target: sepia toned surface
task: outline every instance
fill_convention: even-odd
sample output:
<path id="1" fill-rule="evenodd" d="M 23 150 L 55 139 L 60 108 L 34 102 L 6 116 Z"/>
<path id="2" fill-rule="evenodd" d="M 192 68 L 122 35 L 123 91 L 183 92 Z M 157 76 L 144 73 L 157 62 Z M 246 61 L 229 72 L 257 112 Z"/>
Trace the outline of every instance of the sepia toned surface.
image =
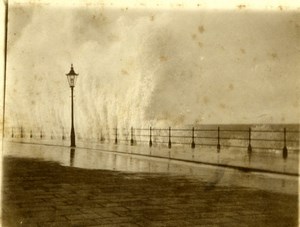
<path id="1" fill-rule="evenodd" d="M 55 134 L 60 133 L 62 127 L 68 128 L 70 108 L 66 77 L 72 62 L 75 70 L 79 75 L 75 89 L 75 126 L 79 132 L 85 136 L 97 133 L 100 128 L 125 127 L 169 127 L 178 127 L 193 124 L 239 124 L 298 123 L 299 109 L 299 53 L 300 19 L 298 10 L 252 10 L 247 8 L 230 10 L 208 10 L 201 8 L 192 10 L 168 9 L 101 7 L 59 7 L 44 5 L 13 4 L 9 7 L 6 118 L 6 127 L 18 127 L 51 129 Z"/>
<path id="2" fill-rule="evenodd" d="M 187 166 L 181 163 L 175 162 L 120 155 L 115 153 L 105 153 L 100 150 L 74 149 L 73 151 L 66 147 L 54 148 L 50 146 L 12 144 L 9 149 L 16 152 L 23 148 L 28 150 L 18 157 L 8 156 L 4 158 L 3 223 L 8 226 L 139 226 L 297 226 L 297 203 L 298 183 L 297 178 L 293 177 L 242 172 L 225 168 L 211 167 L 204 165 L 193 165 Z M 44 155 L 44 159 L 29 158 L 30 154 L 39 153 Z M 56 162 L 51 160 L 59 159 L 65 166 L 61 166 Z"/>
<path id="3" fill-rule="evenodd" d="M 264 5 L 257 1 L 247 2 L 211 3 L 203 1 L 178 2 L 174 1 L 156 2 L 112 2 L 92 1 L 47 2 L 9 1 L 7 7 L 7 31 L 5 51 L 5 98 L 3 105 L 4 136 L 2 142 L 3 161 L 2 214 L 3 226 L 293 226 L 298 226 L 299 135 L 300 15 L 298 6 L 291 2 Z M 66 75 L 78 75 L 75 86 Z M 73 127 L 70 138 L 71 118 Z"/>

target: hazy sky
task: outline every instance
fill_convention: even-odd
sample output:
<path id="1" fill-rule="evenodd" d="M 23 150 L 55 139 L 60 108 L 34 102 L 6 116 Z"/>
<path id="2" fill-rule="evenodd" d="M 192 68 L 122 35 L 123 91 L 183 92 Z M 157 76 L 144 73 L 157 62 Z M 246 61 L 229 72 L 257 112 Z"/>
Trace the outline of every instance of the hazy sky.
<path id="1" fill-rule="evenodd" d="M 131 126 L 165 125 L 178 126 L 199 123 L 299 123 L 300 33 L 300 11 L 256 11 L 244 9 L 228 10 L 154 10 L 98 7 L 70 8 L 58 8 L 37 6 L 29 7 L 19 5 L 10 7 L 9 12 L 8 60 L 7 79 L 7 121 L 11 126 L 50 127 L 54 130 L 70 126 L 70 92 L 65 74 L 69 71 L 71 62 L 79 76 L 75 91 L 75 111 L 76 127 L 83 131 L 94 130 L 98 127 Z"/>

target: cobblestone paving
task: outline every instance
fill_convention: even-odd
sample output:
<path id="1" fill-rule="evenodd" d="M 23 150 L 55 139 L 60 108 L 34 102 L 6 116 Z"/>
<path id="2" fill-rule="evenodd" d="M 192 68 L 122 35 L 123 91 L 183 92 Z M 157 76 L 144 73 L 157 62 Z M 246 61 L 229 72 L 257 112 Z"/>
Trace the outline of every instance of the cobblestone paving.
<path id="1" fill-rule="evenodd" d="M 48 162 L 31 159 L 4 157 L 3 193 L 3 226 L 39 226 L 43 227 L 52 226 L 165 226 L 244 226 L 271 226 L 286 227 L 298 226 L 298 196 L 281 194 L 239 187 L 222 187 L 198 180 L 169 174 L 131 173 L 97 170 L 93 170 L 65 167 L 53 162 Z"/>

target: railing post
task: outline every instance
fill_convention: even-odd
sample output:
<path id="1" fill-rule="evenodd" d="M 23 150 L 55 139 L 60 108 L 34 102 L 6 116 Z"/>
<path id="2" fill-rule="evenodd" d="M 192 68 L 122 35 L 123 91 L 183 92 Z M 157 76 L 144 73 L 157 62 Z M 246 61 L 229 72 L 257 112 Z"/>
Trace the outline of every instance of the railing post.
<path id="1" fill-rule="evenodd" d="M 249 136 L 248 134 L 249 138 L 248 151 L 249 153 L 252 152 L 251 139 L 251 129 L 249 126 Z"/>
<path id="2" fill-rule="evenodd" d="M 11 136 L 13 139 L 14 135 L 14 130 L 12 126 L 12 132 Z"/>
<path id="3" fill-rule="evenodd" d="M 152 147 L 152 129 L 150 126 L 149 133 L 150 138 L 149 143 L 149 147 Z"/>
<path id="4" fill-rule="evenodd" d="M 195 148 L 194 135 L 194 126 L 192 129 L 192 139 L 191 148 L 194 149 Z"/>
<path id="5" fill-rule="evenodd" d="M 284 142 L 283 153 L 283 157 L 285 160 L 288 156 L 288 150 L 286 144 L 286 128 L 284 128 Z"/>
<path id="6" fill-rule="evenodd" d="M 62 140 L 65 140 L 64 127 L 62 129 Z"/>
<path id="7" fill-rule="evenodd" d="M 133 134 L 133 127 L 131 127 L 131 138 L 130 143 L 132 147 L 134 145 Z"/>
<path id="8" fill-rule="evenodd" d="M 32 133 L 32 129 L 30 132 L 30 138 L 34 137 L 33 136 Z"/>
<path id="9" fill-rule="evenodd" d="M 217 140 L 218 138 L 217 151 L 220 152 L 221 145 L 220 144 L 220 127 L 218 127 L 218 136 Z"/>
<path id="10" fill-rule="evenodd" d="M 171 127 L 169 127 L 169 135 L 168 148 L 171 148 Z"/>
<path id="11" fill-rule="evenodd" d="M 118 142 L 117 134 L 118 132 L 117 131 L 117 127 L 115 130 L 115 144 L 119 143 Z"/>
<path id="12" fill-rule="evenodd" d="M 20 131 L 20 137 L 23 138 L 23 128 L 21 126 Z"/>
<path id="13" fill-rule="evenodd" d="M 105 139 L 103 135 L 103 133 L 101 129 L 100 136 L 100 140 L 102 143 Z"/>

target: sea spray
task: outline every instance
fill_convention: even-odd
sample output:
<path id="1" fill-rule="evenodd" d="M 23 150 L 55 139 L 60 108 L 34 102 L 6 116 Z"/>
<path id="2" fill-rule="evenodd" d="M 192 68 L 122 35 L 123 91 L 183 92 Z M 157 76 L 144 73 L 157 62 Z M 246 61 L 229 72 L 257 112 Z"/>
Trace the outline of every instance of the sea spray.
<path id="1" fill-rule="evenodd" d="M 100 133 L 107 134 L 113 138 L 113 128 L 181 127 L 205 123 L 250 123 L 297 122 L 299 114 L 297 89 L 299 84 L 294 81 L 299 76 L 298 58 L 295 49 L 298 40 L 295 35 L 298 31 L 293 21 L 295 16 L 286 12 L 281 14 L 250 12 L 244 14 L 203 10 L 193 12 L 165 10 L 130 10 L 125 12 L 117 9 L 89 8 L 55 8 L 38 6 L 19 9 L 12 7 L 9 16 L 8 54 L 6 108 L 5 124 L 7 131 L 11 132 L 11 127 L 31 129 L 35 132 L 42 131 L 61 135 L 64 128 L 66 134 L 70 128 L 70 91 L 65 74 L 69 71 L 71 62 L 79 76 L 74 92 L 75 112 L 75 130 L 77 135 L 96 138 Z"/>

